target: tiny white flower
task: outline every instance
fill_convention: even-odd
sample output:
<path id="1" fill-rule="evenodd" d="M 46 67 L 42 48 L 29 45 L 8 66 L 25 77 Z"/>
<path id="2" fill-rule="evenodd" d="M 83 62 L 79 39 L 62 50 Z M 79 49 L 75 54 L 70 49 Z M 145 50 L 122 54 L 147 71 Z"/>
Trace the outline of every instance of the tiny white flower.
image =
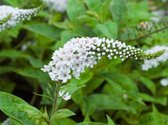
<path id="1" fill-rule="evenodd" d="M 168 78 L 165 78 L 161 80 L 160 83 L 162 86 L 168 86 Z"/>
<path id="2" fill-rule="evenodd" d="M 71 99 L 71 95 L 67 92 L 61 97 L 66 101 L 68 100 Z"/>
<path id="3" fill-rule="evenodd" d="M 60 97 L 66 101 L 70 99 L 71 99 L 71 94 L 70 96 L 69 92 L 63 91 L 59 91 L 59 97 Z"/>

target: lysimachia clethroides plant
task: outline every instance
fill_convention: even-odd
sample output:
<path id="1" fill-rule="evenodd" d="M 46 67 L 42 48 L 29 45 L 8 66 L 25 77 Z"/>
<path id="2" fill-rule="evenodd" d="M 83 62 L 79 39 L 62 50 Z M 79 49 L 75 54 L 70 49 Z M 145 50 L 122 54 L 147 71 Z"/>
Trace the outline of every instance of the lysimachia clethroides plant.
<path id="1" fill-rule="evenodd" d="M 9 124 L 14 125 L 57 125 L 57 119 L 64 118 L 75 114 L 67 109 L 59 109 L 60 101 L 65 100 L 69 100 L 72 93 L 61 89 L 66 85 L 71 83 L 68 82 L 73 78 L 80 79 L 80 75 L 84 72 L 86 68 L 92 68 L 103 58 L 101 57 L 106 57 L 110 60 L 114 59 L 119 58 L 123 61 L 127 59 L 133 59 L 137 60 L 150 59 L 156 58 L 164 53 L 164 50 L 161 50 L 154 53 L 146 53 L 142 50 L 138 48 L 133 47 L 117 40 L 102 38 L 95 37 L 91 38 L 87 37 L 85 38 L 74 38 L 68 41 L 65 45 L 54 52 L 52 56 L 52 61 L 50 61 L 48 65 L 45 65 L 41 70 L 48 73 L 52 81 L 54 81 L 53 94 L 50 94 L 50 98 L 52 101 L 52 106 L 51 110 L 47 111 L 45 107 L 41 111 L 30 105 L 21 99 L 17 97 L 10 94 L 4 92 L 0 92 L 0 102 L 4 102 L 0 104 L 0 110 L 4 112 L 5 114 L 9 116 L 10 120 L 5 121 L 4 125 L 8 122 Z M 10 109 L 8 106 L 10 103 Z M 48 95 L 45 96 L 48 97 Z M 51 93 L 53 92 L 48 92 Z"/>
<path id="2" fill-rule="evenodd" d="M 60 88 L 64 88 L 65 85 L 69 83 L 70 85 L 70 81 L 73 77 L 74 78 L 80 79 L 80 75 L 84 72 L 86 68 L 94 68 L 94 65 L 96 65 L 102 57 L 106 57 L 110 60 L 114 59 L 119 58 L 123 61 L 127 59 L 133 59 L 137 60 L 150 59 L 156 58 L 164 53 L 164 49 L 156 52 L 154 53 L 146 53 L 142 50 L 138 48 L 133 47 L 122 42 L 116 40 L 103 38 L 94 37 L 92 38 L 87 37 L 83 38 L 73 38 L 66 43 L 62 48 L 60 48 L 53 53 L 52 58 L 48 65 L 44 65 L 44 68 L 42 68 L 42 71 L 46 72 L 50 75 L 51 80 L 55 82 L 55 90 L 53 96 L 53 102 L 50 117 L 49 123 L 52 123 L 54 117 L 56 118 L 58 111 L 59 104 L 59 100 L 62 98 L 64 100 L 69 100 L 71 97 L 71 93 Z"/>
<path id="3" fill-rule="evenodd" d="M 53 53 L 52 58 L 48 65 L 45 65 L 42 69 L 42 71 L 47 72 L 54 83 L 53 91 L 48 91 L 51 94 L 44 96 L 51 99 L 52 103 L 52 107 L 47 110 L 45 107 L 41 109 L 41 111 L 25 102 L 25 101 L 13 95 L 4 92 L 0 92 L 0 110 L 6 114 L 10 119 L 4 122 L 4 124 L 17 125 L 57 125 L 57 119 L 64 118 L 75 114 L 73 112 L 67 109 L 59 109 L 59 105 L 61 100 L 67 100 L 71 99 L 71 93 L 63 89 L 65 85 L 70 84 L 71 79 L 74 78 L 80 79 L 80 75 L 87 69 L 93 68 L 103 57 L 107 58 L 111 60 L 119 58 L 123 61 L 127 59 L 143 60 L 149 59 L 153 59 L 163 54 L 164 53 L 164 49 L 159 50 L 154 53 L 148 53 L 138 48 L 133 47 L 122 42 L 116 40 L 103 38 L 94 37 L 92 38 L 87 37 L 83 38 L 74 38 L 70 40 L 61 48 L 60 48 Z M 29 19 L 32 15 L 36 14 L 39 8 L 25 10 L 11 7 L 9 6 L 0 6 L 0 31 L 10 27 L 15 26 L 19 22 L 23 20 Z"/>

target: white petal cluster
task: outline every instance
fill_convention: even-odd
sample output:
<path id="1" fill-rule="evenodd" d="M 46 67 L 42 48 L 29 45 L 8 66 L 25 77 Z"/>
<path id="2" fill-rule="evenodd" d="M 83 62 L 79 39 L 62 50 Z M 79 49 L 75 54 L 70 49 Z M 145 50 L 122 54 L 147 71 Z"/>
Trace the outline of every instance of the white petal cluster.
<path id="1" fill-rule="evenodd" d="M 168 78 L 165 78 L 161 80 L 160 83 L 162 86 L 168 86 Z"/>
<path id="2" fill-rule="evenodd" d="M 20 9 L 5 5 L 0 5 L 0 20 L 2 20 L 8 17 L 9 16 L 10 18 L 6 21 L 4 23 L 0 24 L 0 31 L 5 30 L 3 29 L 9 28 L 14 26 L 21 21 L 26 20 L 28 20 L 34 15 L 38 12 L 39 8 L 27 9 Z"/>
<path id="3" fill-rule="evenodd" d="M 69 0 L 43 0 L 44 3 L 52 10 L 59 12 L 65 12 L 67 7 L 67 1 Z"/>
<path id="4" fill-rule="evenodd" d="M 5 120 L 2 124 L 3 125 L 11 125 L 10 119 L 9 118 Z"/>
<path id="5" fill-rule="evenodd" d="M 71 97 L 71 96 L 68 92 L 64 91 L 59 91 L 59 97 L 60 97 L 66 101 L 72 98 Z"/>
<path id="6" fill-rule="evenodd" d="M 152 68 L 156 67 L 162 62 L 164 62 L 168 60 L 168 47 L 166 46 L 156 46 L 146 51 L 146 53 L 151 54 L 161 50 L 165 50 L 164 54 L 163 54 L 160 56 L 156 58 L 148 60 L 145 60 L 143 64 L 142 65 L 142 70 L 145 70 L 146 71 Z"/>
<path id="7" fill-rule="evenodd" d="M 105 56 L 110 59 L 114 58 L 115 59 L 118 57 L 122 59 L 123 60 L 127 58 L 142 59 L 143 51 L 134 47 L 128 46 L 126 44 L 119 41 L 109 40 L 109 39 L 93 37 L 94 38 L 74 38 L 67 42 L 64 46 L 64 47 L 57 50 L 53 53 L 52 57 L 52 61 L 50 61 L 48 65 L 46 65 L 41 69 L 45 72 L 49 72 L 48 73 L 50 77 L 53 81 L 60 81 L 63 83 L 65 83 L 73 77 L 78 78 L 79 78 L 80 74 L 84 72 L 86 67 L 87 68 L 93 68 L 94 65 L 98 63 L 96 62 L 103 57 L 101 56 Z"/>

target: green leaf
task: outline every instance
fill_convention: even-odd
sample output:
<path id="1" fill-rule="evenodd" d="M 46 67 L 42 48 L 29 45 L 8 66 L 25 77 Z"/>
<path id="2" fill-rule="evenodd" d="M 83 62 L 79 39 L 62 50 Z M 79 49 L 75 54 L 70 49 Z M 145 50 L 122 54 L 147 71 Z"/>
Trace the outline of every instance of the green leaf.
<path id="1" fill-rule="evenodd" d="M 53 123 L 59 119 L 61 119 L 66 118 L 74 115 L 76 114 L 68 109 L 61 109 L 56 112 L 54 114 L 51 119 L 52 120 L 52 124 Z"/>
<path id="2" fill-rule="evenodd" d="M 108 123 L 108 125 L 115 125 L 111 118 L 107 115 Z"/>
<path id="3" fill-rule="evenodd" d="M 40 125 L 36 123 L 41 123 L 43 125 L 47 125 L 44 121 L 43 115 L 42 114 L 39 110 L 34 107 L 31 106 L 23 100 L 15 96 L 4 92 L 0 92 L 0 110 L 2 111 L 8 116 L 16 120 L 23 125 Z"/>
<path id="4" fill-rule="evenodd" d="M 47 84 L 51 81 L 50 80 L 49 76 L 45 73 L 39 70 L 40 69 L 30 68 L 20 68 L 22 69 L 17 69 L 15 72 L 23 76 L 36 79 L 38 80 L 40 84 L 43 89 L 46 89 Z"/>
<path id="5" fill-rule="evenodd" d="M 67 20 L 63 21 L 65 22 L 54 22 L 54 25 L 59 28 L 62 29 L 69 29 L 73 28 L 72 24 Z"/>
<path id="6" fill-rule="evenodd" d="M 26 58 L 30 56 L 22 52 L 15 50 L 11 49 L 9 50 L 4 50 L 0 52 L 0 57 L 11 58 Z"/>
<path id="7" fill-rule="evenodd" d="M 11 5 L 16 7 L 20 7 L 20 8 L 24 6 L 34 6 L 32 7 L 37 6 L 42 4 L 41 0 L 25 1 L 26 0 L 4 0 L 5 2 Z"/>
<path id="8" fill-rule="evenodd" d="M 99 75 L 94 75 L 92 79 L 91 80 L 87 82 L 86 87 L 84 89 L 84 93 L 90 93 L 94 91 L 96 89 L 103 83 L 104 79 L 98 76 Z"/>
<path id="9" fill-rule="evenodd" d="M 127 4 L 128 16 L 129 20 L 128 25 L 134 25 L 134 26 L 141 21 L 148 20 L 152 17 L 153 17 L 152 14 L 149 13 L 149 6 L 148 1 L 144 0 L 142 1 L 137 2 L 139 3 L 135 2 L 130 2 Z"/>
<path id="10" fill-rule="evenodd" d="M 52 124 L 50 125 L 76 125 L 75 121 L 72 121 L 74 120 L 67 118 L 63 118 L 65 119 L 58 119 Z"/>
<path id="11" fill-rule="evenodd" d="M 139 93 L 139 94 L 144 101 L 155 103 L 160 104 L 166 106 L 167 104 L 167 96 L 153 97 L 144 93 Z"/>
<path id="12" fill-rule="evenodd" d="M 107 22 L 104 23 L 106 24 L 99 24 L 97 25 L 95 30 L 99 30 L 101 33 L 102 34 L 106 37 L 108 38 L 115 39 L 117 38 L 118 31 L 117 26 L 117 24 L 111 21 L 107 21 Z"/>
<path id="13" fill-rule="evenodd" d="M 85 11 L 85 8 L 83 3 L 82 0 L 68 0 L 68 2 L 67 13 L 70 20 L 70 21 L 75 22 L 76 22 L 79 17 L 80 16 L 84 15 Z"/>
<path id="14" fill-rule="evenodd" d="M 0 73 L 1 74 L 3 74 L 14 71 L 17 69 L 15 67 L 5 66 L 0 66 L 0 70 L 1 68 Z"/>
<path id="15" fill-rule="evenodd" d="M 30 24 L 24 25 L 24 28 L 28 30 L 43 36 L 49 38 L 53 40 L 55 40 L 59 37 L 60 33 L 61 30 L 60 30 L 55 27 L 54 26 L 42 23 L 32 23 L 34 24 Z"/>
<path id="16" fill-rule="evenodd" d="M 141 116 L 140 121 L 139 119 L 139 124 L 137 125 L 166 125 L 168 122 L 168 116 L 158 112 L 156 108 L 156 107 L 153 106 L 153 111 L 145 114 Z"/>
<path id="17" fill-rule="evenodd" d="M 110 83 L 110 85 L 114 84 L 115 86 L 120 85 L 121 89 L 125 89 L 123 90 L 128 91 L 133 94 L 137 94 L 138 93 L 138 89 L 134 82 L 127 76 L 123 74 L 121 74 L 117 72 L 104 72 L 106 73 L 101 73 L 101 76 Z"/>
<path id="18" fill-rule="evenodd" d="M 119 24 L 124 18 L 124 16 L 125 16 L 127 11 L 126 6 L 124 0 L 112 0 L 110 7 L 110 11 L 112 15 L 114 21 Z"/>
<path id="19" fill-rule="evenodd" d="M 102 110 L 111 110 L 109 109 L 116 110 L 129 110 L 129 109 L 126 104 L 123 103 L 122 98 L 117 98 L 119 97 L 109 95 L 101 94 L 95 94 L 88 96 L 85 98 L 84 99 L 82 103 L 82 111 L 84 115 L 91 114 L 97 109 Z"/>
<path id="20" fill-rule="evenodd" d="M 28 60 L 31 64 L 32 66 L 36 68 L 40 68 L 44 66 L 43 65 L 42 61 L 33 57 L 29 57 Z"/>
<path id="21" fill-rule="evenodd" d="M 75 125 L 108 125 L 103 123 L 98 122 L 82 122 Z"/>
<path id="22" fill-rule="evenodd" d="M 155 83 L 151 80 L 147 78 L 143 77 L 140 77 L 140 81 L 153 93 L 151 94 L 155 94 L 156 90 L 156 88 Z"/>
<path id="23" fill-rule="evenodd" d="M 138 89 L 135 83 L 127 76 L 123 74 L 116 72 L 107 72 L 99 74 L 103 77 L 101 78 L 103 78 L 109 83 L 112 88 L 114 92 L 119 93 L 115 95 L 118 96 L 116 95 L 120 96 L 124 96 L 122 95 L 127 94 L 129 97 L 130 98 L 135 101 L 141 104 L 141 105 L 145 105 L 144 104 L 141 97 L 139 96 Z"/>

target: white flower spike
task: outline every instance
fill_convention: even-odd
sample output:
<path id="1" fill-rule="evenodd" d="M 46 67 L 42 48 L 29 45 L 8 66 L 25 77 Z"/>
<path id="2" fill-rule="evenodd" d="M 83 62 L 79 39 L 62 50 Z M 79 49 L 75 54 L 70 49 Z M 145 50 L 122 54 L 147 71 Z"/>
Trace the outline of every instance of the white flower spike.
<path id="1" fill-rule="evenodd" d="M 74 38 L 67 42 L 64 46 L 64 47 L 59 49 L 54 52 L 52 57 L 52 61 L 50 61 L 48 65 L 46 65 L 41 69 L 45 72 L 49 72 L 48 73 L 50 77 L 53 81 L 60 81 L 63 83 L 65 83 L 73 77 L 78 78 L 79 78 L 80 74 L 84 72 L 86 67 L 87 68 L 93 68 L 94 65 L 98 63 L 96 62 L 102 58 L 102 56 L 106 56 L 110 59 L 114 58 L 115 59 L 118 57 L 124 60 L 128 58 L 140 59 L 147 58 L 156 57 L 153 55 L 146 55 L 143 50 L 137 49 L 135 47 L 127 46 L 126 44 L 119 41 L 109 40 L 111 39 L 99 38 L 95 37 L 93 38 Z"/>
<path id="2" fill-rule="evenodd" d="M 52 10 L 59 12 L 65 12 L 67 7 L 67 4 L 68 0 L 43 0 L 44 3 Z"/>
<path id="3" fill-rule="evenodd" d="M 0 32 L 6 29 L 7 28 L 13 27 L 14 26 L 21 21 L 25 20 L 29 20 L 32 16 L 36 15 L 36 14 L 39 10 L 39 8 L 27 9 L 20 9 L 5 5 L 0 5 Z"/>
<path id="4" fill-rule="evenodd" d="M 168 60 L 168 47 L 166 46 L 156 46 L 146 51 L 146 53 L 151 54 L 161 50 L 165 50 L 164 54 L 163 54 L 160 56 L 156 58 L 148 60 L 145 60 L 142 66 L 142 70 L 145 70 L 146 71 L 152 68 L 154 68 L 158 66 L 160 66 L 158 65 L 162 62 L 164 62 Z"/>

